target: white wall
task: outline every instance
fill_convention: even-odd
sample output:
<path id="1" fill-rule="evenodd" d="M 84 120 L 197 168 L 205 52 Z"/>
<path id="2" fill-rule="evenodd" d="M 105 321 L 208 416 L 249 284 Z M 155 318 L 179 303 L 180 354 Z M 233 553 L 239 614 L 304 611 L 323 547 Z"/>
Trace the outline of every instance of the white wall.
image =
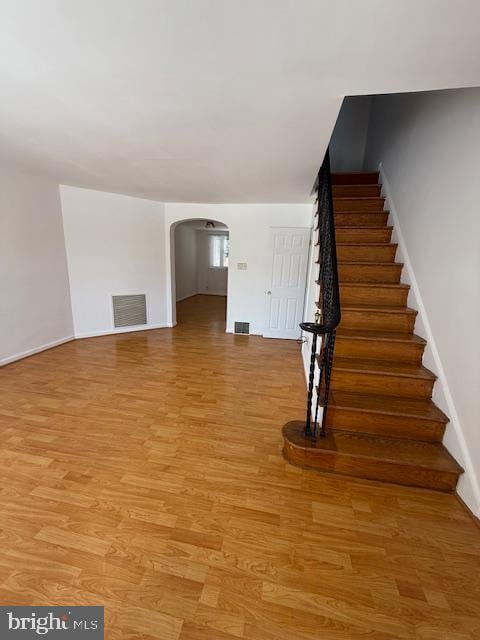
<path id="1" fill-rule="evenodd" d="M 228 281 L 227 320 L 227 331 L 232 332 L 234 321 L 246 321 L 251 323 L 251 333 L 263 334 L 266 284 L 269 263 L 267 251 L 270 226 L 310 227 L 312 204 L 214 204 L 166 203 L 166 233 L 171 236 L 173 231 L 172 226 L 179 221 L 189 219 L 213 219 L 224 223 L 228 226 L 230 237 L 230 265 Z M 170 255 L 171 247 L 167 242 L 167 275 L 166 282 L 169 289 L 171 285 L 172 260 Z M 168 298 L 167 321 L 175 321 L 175 312 L 171 292 Z M 237 270 L 237 262 L 247 262 L 247 270 Z"/>
<path id="2" fill-rule="evenodd" d="M 438 375 L 434 398 L 451 419 L 444 443 L 466 470 L 459 483 L 459 493 L 473 511 L 480 516 L 480 252 L 479 248 L 480 228 L 479 202 L 480 188 L 478 165 L 480 142 L 480 89 L 457 90 L 376 97 L 373 102 L 367 147 L 365 169 L 375 169 L 381 163 L 388 189 L 389 207 L 396 212 L 397 222 L 396 230 L 403 245 L 403 258 L 406 264 L 405 275 L 413 284 L 410 304 L 421 311 L 415 330 L 429 340 L 424 363 Z"/>
<path id="3" fill-rule="evenodd" d="M 0 365 L 70 339 L 73 334 L 69 287 L 58 185 L 52 181 L 5 169 L 0 170 Z"/>
<path id="4" fill-rule="evenodd" d="M 175 266 L 176 300 L 179 301 L 198 293 L 198 284 L 197 280 L 198 272 L 197 264 L 198 260 L 198 243 L 196 227 L 196 223 L 187 222 L 178 225 L 175 229 Z"/>
<path id="5" fill-rule="evenodd" d="M 111 296 L 121 294 L 134 294 L 147 293 L 147 324 L 143 328 L 165 327 L 166 315 L 165 284 L 165 262 L 164 205 L 158 202 L 103 192 L 64 186 L 60 189 L 62 203 L 75 335 L 79 337 L 124 331 L 129 329 L 114 329 Z"/>
<path id="6" fill-rule="evenodd" d="M 330 142 L 330 155 L 332 171 L 361 171 L 363 167 L 372 99 L 372 96 L 347 96 L 343 101 Z"/>

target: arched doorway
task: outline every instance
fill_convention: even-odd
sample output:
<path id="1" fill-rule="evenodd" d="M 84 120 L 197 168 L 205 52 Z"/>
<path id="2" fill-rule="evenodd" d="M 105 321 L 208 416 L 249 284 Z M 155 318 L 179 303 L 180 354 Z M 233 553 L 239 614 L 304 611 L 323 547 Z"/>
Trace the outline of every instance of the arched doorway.
<path id="1" fill-rule="evenodd" d="M 170 229 L 171 308 L 173 326 L 185 319 L 186 314 L 199 316 L 195 320 L 215 323 L 217 327 L 225 331 L 228 296 L 229 227 L 221 221 L 202 218 L 190 218 L 177 221 L 171 224 Z"/>

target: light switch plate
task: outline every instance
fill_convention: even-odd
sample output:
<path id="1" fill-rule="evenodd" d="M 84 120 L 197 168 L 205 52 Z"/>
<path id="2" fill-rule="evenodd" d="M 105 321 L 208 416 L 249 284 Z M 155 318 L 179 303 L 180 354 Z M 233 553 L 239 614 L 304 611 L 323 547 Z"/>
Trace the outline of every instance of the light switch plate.
<path id="1" fill-rule="evenodd" d="M 237 270 L 247 270 L 247 263 L 245 262 L 241 262 L 237 263 Z"/>

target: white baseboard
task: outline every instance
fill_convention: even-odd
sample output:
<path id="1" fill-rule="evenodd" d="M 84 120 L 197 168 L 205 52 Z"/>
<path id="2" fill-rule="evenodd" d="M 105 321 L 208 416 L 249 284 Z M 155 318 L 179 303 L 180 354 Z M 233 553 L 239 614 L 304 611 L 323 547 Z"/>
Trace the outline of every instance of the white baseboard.
<path id="1" fill-rule="evenodd" d="M 163 328 L 170 328 L 175 325 L 164 323 L 159 323 L 155 324 L 152 324 L 140 326 L 117 328 L 109 330 L 103 331 L 80 333 L 75 334 L 75 339 L 81 339 L 111 335 L 151 330 Z"/>
<path id="2" fill-rule="evenodd" d="M 36 354 L 50 349 L 61 345 L 71 341 L 76 338 L 73 336 L 70 336 L 63 338 L 40 346 L 8 357 L 0 360 L 0 367 L 1 367 L 16 361 Z"/>
<path id="3" fill-rule="evenodd" d="M 249 332 L 251 333 L 246 334 L 234 333 L 236 332 L 232 329 L 226 329 L 225 333 L 232 334 L 232 335 L 249 337 L 250 336 L 264 337 L 262 333 L 254 331 Z"/>
<path id="4" fill-rule="evenodd" d="M 60 339 L 20 353 L 15 354 L 6 358 L 0 359 L 0 368 L 11 363 L 28 357 L 34 355 L 77 339 L 81 339 L 126 333 L 164 328 L 172 328 L 177 325 L 176 321 L 174 324 L 160 323 L 142 326 L 132 327 L 127 327 L 111 330 L 77 334 Z"/>
<path id="5" fill-rule="evenodd" d="M 379 168 L 382 192 L 386 199 L 390 213 L 391 223 L 394 227 L 392 239 L 398 243 L 397 259 L 405 264 L 401 280 L 410 285 L 409 305 L 418 311 L 416 331 L 427 340 L 427 347 L 425 351 L 424 362 L 438 377 L 435 385 L 433 399 L 447 415 L 450 420 L 450 424 L 447 428 L 443 443 L 448 450 L 464 468 L 465 472 L 460 478 L 457 489 L 458 494 L 476 516 L 480 516 L 480 485 L 468 448 L 453 398 L 434 337 L 412 264 L 401 228 L 399 217 L 392 198 L 390 185 L 381 162 Z"/>

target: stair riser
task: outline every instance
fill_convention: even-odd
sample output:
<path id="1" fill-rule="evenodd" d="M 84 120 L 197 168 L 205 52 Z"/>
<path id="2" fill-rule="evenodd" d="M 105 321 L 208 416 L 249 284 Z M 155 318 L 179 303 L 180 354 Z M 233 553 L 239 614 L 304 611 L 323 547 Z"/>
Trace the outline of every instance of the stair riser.
<path id="1" fill-rule="evenodd" d="M 338 335 L 335 344 L 335 355 L 339 357 L 344 357 L 390 361 L 395 361 L 407 363 L 421 364 L 424 350 L 424 344 L 397 342 L 392 342 L 384 340 L 365 340 L 348 338 Z"/>
<path id="2" fill-rule="evenodd" d="M 334 366 L 331 381 L 331 389 L 353 393 L 363 393 L 368 394 L 411 397 L 426 398 L 431 398 L 434 381 L 420 378 L 415 378 L 393 375 L 384 375 L 374 372 L 352 371 L 338 370 Z"/>
<path id="3" fill-rule="evenodd" d="M 405 438 L 429 442 L 441 442 L 446 426 L 440 422 L 419 419 L 407 416 L 377 414 L 365 411 L 329 406 L 327 414 L 327 428 L 335 428 L 357 433 L 364 433 L 392 437 Z"/>
<path id="4" fill-rule="evenodd" d="M 379 197 L 381 192 L 381 185 L 367 185 L 332 185 L 332 190 L 334 198 L 337 197 Z"/>
<path id="5" fill-rule="evenodd" d="M 401 485 L 432 489 L 447 492 L 451 492 L 455 489 L 458 479 L 458 474 L 443 472 L 412 465 L 389 463 L 382 461 L 377 461 L 358 459 L 353 463 L 350 461 L 337 464 L 336 473 L 343 473 L 357 477 L 365 478 L 373 480 L 396 483 Z"/>
<path id="6" fill-rule="evenodd" d="M 358 311 L 343 309 L 340 327 L 344 329 L 358 329 L 376 331 L 387 331 L 413 333 L 416 315 L 408 313 L 387 313 L 368 311 Z"/>
<path id="7" fill-rule="evenodd" d="M 375 305 L 374 304 L 404 307 L 407 303 L 408 289 L 400 288 L 379 288 L 369 287 L 367 283 L 363 287 L 353 286 L 343 283 L 340 287 L 340 296 L 342 305 L 368 304 Z"/>
<path id="8" fill-rule="evenodd" d="M 379 212 L 363 213 L 337 213 L 335 216 L 335 224 L 336 228 L 343 226 L 350 226 L 367 227 L 371 226 L 376 227 L 387 225 L 388 216 L 388 212 Z"/>
<path id="9" fill-rule="evenodd" d="M 384 208 L 384 198 L 378 198 L 365 199 L 357 198 L 351 198 L 335 199 L 334 197 L 333 203 L 334 211 L 335 213 L 359 211 L 364 212 L 381 212 Z"/>
<path id="10" fill-rule="evenodd" d="M 339 263 L 338 267 L 339 273 L 339 279 L 342 284 L 347 282 L 360 283 L 375 283 L 398 284 L 400 281 L 402 265 L 357 265 L 350 265 L 347 263 Z"/>
<path id="11" fill-rule="evenodd" d="M 364 228 L 360 227 L 348 229 L 349 228 L 336 227 L 336 240 L 337 244 L 342 242 L 375 243 L 384 243 L 388 244 L 391 241 L 392 229 L 384 228 Z"/>
<path id="12" fill-rule="evenodd" d="M 336 173 L 332 174 L 332 185 L 349 185 L 370 184 L 377 185 L 378 183 L 379 176 L 378 172 L 347 172 L 343 173 Z"/>
<path id="13" fill-rule="evenodd" d="M 393 262 L 395 259 L 396 249 L 396 245 L 385 244 L 384 246 L 374 246 L 370 247 L 360 246 L 352 246 L 339 245 L 337 240 L 337 256 L 338 260 L 344 260 L 372 262 Z"/>

